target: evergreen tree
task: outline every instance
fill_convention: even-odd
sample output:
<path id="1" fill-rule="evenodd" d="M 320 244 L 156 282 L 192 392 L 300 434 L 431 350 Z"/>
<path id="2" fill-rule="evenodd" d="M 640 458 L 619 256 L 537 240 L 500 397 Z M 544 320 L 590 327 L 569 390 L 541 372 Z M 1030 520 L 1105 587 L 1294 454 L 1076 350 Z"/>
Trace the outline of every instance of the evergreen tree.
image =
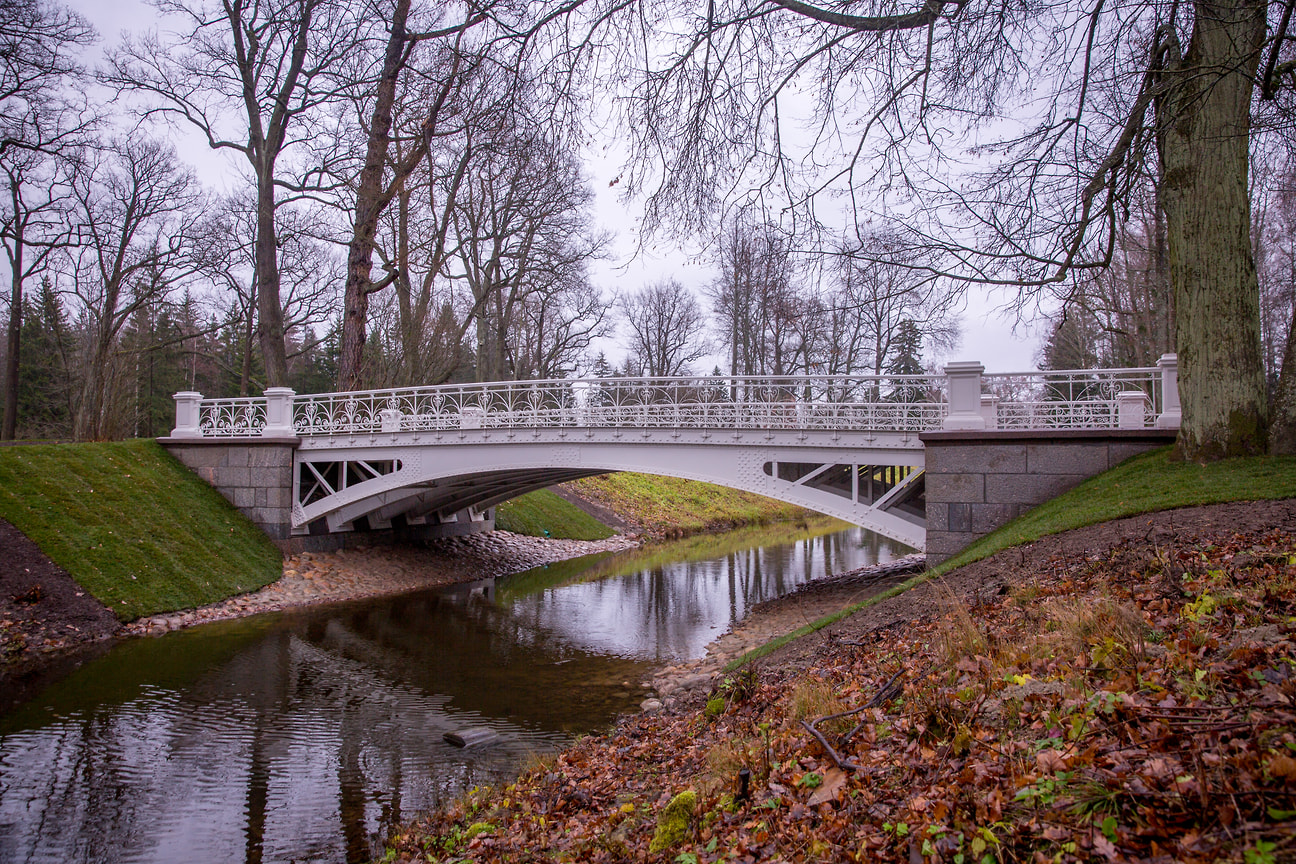
<path id="1" fill-rule="evenodd" d="M 43 277 L 37 297 L 25 297 L 21 339 L 24 346 L 24 361 L 20 369 L 18 395 L 18 438 L 52 439 L 67 438 L 72 434 L 69 396 L 73 388 L 66 361 L 68 349 L 69 330 L 61 303 L 50 279 Z"/>
<path id="2" fill-rule="evenodd" d="M 906 319 L 900 323 L 893 341 L 893 352 L 885 368 L 886 373 L 890 375 L 920 375 L 925 371 L 921 362 L 921 355 L 923 336 L 914 320 Z M 924 401 L 921 387 L 911 382 L 896 383 L 888 398 L 892 401 L 909 403 Z"/>

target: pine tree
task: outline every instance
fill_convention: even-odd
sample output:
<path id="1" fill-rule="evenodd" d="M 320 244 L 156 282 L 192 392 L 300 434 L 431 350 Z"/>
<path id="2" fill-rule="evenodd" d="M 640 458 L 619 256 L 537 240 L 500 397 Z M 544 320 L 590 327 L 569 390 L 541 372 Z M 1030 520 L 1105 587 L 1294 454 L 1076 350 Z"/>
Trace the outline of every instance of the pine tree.
<path id="1" fill-rule="evenodd" d="M 893 342 L 893 352 L 885 367 L 886 373 L 890 375 L 920 375 L 925 371 L 921 363 L 922 335 L 914 320 L 906 319 L 901 322 Z M 923 401 L 921 387 L 912 382 L 896 383 L 887 399 L 891 401 L 909 403 Z"/>

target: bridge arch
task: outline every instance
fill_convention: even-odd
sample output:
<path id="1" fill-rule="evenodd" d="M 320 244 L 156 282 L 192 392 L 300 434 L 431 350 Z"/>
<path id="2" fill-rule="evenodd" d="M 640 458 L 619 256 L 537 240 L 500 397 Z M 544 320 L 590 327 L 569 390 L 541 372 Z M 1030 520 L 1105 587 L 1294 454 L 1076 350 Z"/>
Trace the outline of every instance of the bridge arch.
<path id="1" fill-rule="evenodd" d="M 714 442 L 661 441 L 660 436 L 639 434 L 559 442 L 539 440 L 503 440 L 484 447 L 478 439 L 458 443 L 401 441 L 375 442 L 367 446 L 304 446 L 296 456 L 293 495 L 293 530 L 303 533 L 313 523 L 331 531 L 344 530 L 363 516 L 372 527 L 382 527 L 398 516 L 416 522 L 432 514 L 448 514 L 468 508 L 484 509 L 521 494 L 560 482 L 609 472 L 629 471 L 703 481 L 763 495 L 842 519 L 918 548 L 923 545 L 922 473 L 923 453 L 916 441 L 889 440 L 870 446 L 783 444 L 769 440 Z"/>

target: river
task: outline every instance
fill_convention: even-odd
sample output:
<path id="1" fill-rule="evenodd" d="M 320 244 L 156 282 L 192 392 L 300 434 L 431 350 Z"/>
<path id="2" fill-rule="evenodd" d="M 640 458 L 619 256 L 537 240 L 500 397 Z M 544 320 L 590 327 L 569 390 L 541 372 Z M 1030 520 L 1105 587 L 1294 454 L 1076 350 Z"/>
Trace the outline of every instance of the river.
<path id="1" fill-rule="evenodd" d="M 743 618 L 754 604 L 787 593 L 812 578 L 898 557 L 912 551 L 869 532 L 836 524 L 801 529 L 785 526 L 710 536 L 553 564 L 504 578 L 403 595 L 214 623 L 157 638 L 128 639 L 0 718 L 0 862 L 353 862 L 373 859 L 392 827 L 475 786 L 507 780 L 530 757 L 563 747 L 574 736 L 607 728 L 617 715 L 634 710 L 647 695 L 641 683 L 660 665 L 702 656 L 706 644 Z M 494 740 L 462 750 L 444 741 L 445 733 L 488 729 Z"/>

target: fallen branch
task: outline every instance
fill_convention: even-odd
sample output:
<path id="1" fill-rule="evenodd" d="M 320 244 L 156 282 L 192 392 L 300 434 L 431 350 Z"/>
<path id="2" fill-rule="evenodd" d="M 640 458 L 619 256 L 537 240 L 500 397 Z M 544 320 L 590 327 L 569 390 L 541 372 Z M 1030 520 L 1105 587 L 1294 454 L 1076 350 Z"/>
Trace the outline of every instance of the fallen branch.
<path id="1" fill-rule="evenodd" d="M 892 676 L 869 702 L 856 708 L 818 718 L 809 722 L 802 720 L 800 724 L 815 737 L 840 770 L 849 771 L 861 770 L 861 766 L 839 754 L 836 748 L 831 745 L 824 734 L 817 728 L 819 723 L 855 715 L 884 703 L 894 696 L 902 687 L 899 681 L 904 669 Z M 838 747 L 843 747 L 866 725 L 866 721 L 862 721 L 840 739 Z"/>
<path id="2" fill-rule="evenodd" d="M 855 771 L 862 770 L 862 766 L 840 755 L 827 740 L 825 736 L 811 723 L 801 720 L 801 725 L 814 736 L 839 769 L 845 771 Z M 825 720 L 831 718 L 820 718 Z"/>

